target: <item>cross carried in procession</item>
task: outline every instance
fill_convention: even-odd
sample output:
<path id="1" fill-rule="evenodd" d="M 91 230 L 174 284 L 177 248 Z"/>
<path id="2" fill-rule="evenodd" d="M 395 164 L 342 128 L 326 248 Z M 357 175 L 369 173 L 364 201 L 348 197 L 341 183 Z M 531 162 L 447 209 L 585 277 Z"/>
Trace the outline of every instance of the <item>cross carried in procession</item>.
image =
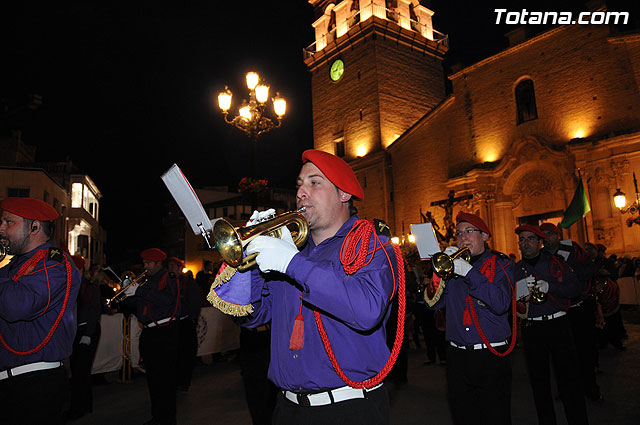
<path id="1" fill-rule="evenodd" d="M 431 202 L 429 206 L 437 206 L 441 207 L 445 210 L 444 223 L 446 231 L 444 236 L 445 240 L 449 240 L 454 236 L 455 228 L 453 221 L 453 207 L 460 202 L 471 199 L 473 198 L 473 194 L 469 194 L 461 196 L 455 197 L 455 193 L 454 190 L 450 190 L 448 194 L 448 198 L 443 200 L 435 201 Z"/>

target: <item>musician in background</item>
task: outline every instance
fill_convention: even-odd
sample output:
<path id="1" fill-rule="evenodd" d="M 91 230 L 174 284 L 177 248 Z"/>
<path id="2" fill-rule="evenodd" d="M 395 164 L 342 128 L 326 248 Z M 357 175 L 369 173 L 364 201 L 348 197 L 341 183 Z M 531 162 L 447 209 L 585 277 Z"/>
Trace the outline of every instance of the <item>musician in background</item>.
<path id="1" fill-rule="evenodd" d="M 533 393 L 539 424 L 557 424 L 551 386 L 550 371 L 552 363 L 568 424 L 588 424 L 583 386 L 571 326 L 567 314 L 571 298 L 579 294 L 580 284 L 575 274 L 563 260 L 542 248 L 545 235 L 538 226 L 525 224 L 516 228 L 522 259 L 517 264 L 515 273 L 518 284 L 525 283 L 532 288 L 532 293 L 544 293 L 543 301 L 536 303 L 529 298 L 527 316 L 523 328 L 524 347 L 528 373 Z"/>
<path id="2" fill-rule="evenodd" d="M 128 297 L 133 297 L 136 305 L 136 317 L 143 327 L 139 343 L 139 351 L 145 365 L 148 386 L 151 402 L 152 419 L 144 425 L 171 425 L 176 423 L 176 389 L 179 349 L 179 329 L 178 320 L 180 316 L 180 289 L 176 277 L 171 275 L 163 265 L 167 257 L 161 249 L 151 248 L 140 252 L 144 268 L 148 273 L 146 285 L 130 285 L 125 292 Z"/>
<path id="3" fill-rule="evenodd" d="M 77 331 L 73 346 L 73 352 L 70 359 L 71 375 L 71 407 L 64 415 L 65 419 L 70 420 L 77 419 L 92 411 L 93 405 L 92 383 L 91 370 L 101 332 L 100 323 L 101 311 L 100 290 L 97 283 L 91 282 L 84 273 L 85 258 L 80 255 L 73 255 L 72 259 L 79 271 L 83 273 L 80 290 L 77 300 L 77 318 L 78 324 Z"/>
<path id="4" fill-rule="evenodd" d="M 43 201 L 32 198 L 15 198 L 9 197 L 0 202 L 2 213 L 0 220 L 0 241 L 13 257 L 9 263 L 0 269 L 0 333 L 2 339 L 0 353 L 0 422 L 13 425 L 52 424 L 62 424 L 62 409 L 68 389 L 67 373 L 62 364 L 71 354 L 77 324 L 75 316 L 76 300 L 81 285 L 81 275 L 68 256 L 51 242 L 55 234 L 55 221 L 60 216 L 53 207 Z"/>
<path id="5" fill-rule="evenodd" d="M 508 319 L 512 302 L 514 279 L 514 264 L 506 255 L 489 250 L 486 243 L 492 234 L 483 219 L 476 215 L 460 212 L 456 218 L 456 235 L 458 248 L 449 246 L 444 252 L 450 255 L 463 248 L 468 248 L 470 252 L 470 262 L 458 257 L 454 261 L 455 275 L 445 282 L 435 276 L 438 286 L 437 292 L 433 287 L 424 292 L 428 307 L 435 310 L 446 307 L 446 339 L 450 345 L 447 350 L 447 378 L 449 401 L 454 424 L 488 423 L 492 424 L 511 424 L 511 385 L 512 375 L 509 355 L 512 334 Z"/>
<path id="6" fill-rule="evenodd" d="M 567 313 L 570 321 L 581 368 L 580 374 L 584 383 L 584 390 L 586 397 L 593 401 L 599 401 L 603 400 L 596 377 L 597 352 L 596 329 L 596 303 L 592 283 L 595 271 L 594 264 L 578 244 L 574 242 L 569 245 L 559 243 L 563 233 L 555 224 L 547 222 L 541 224 L 540 228 L 545 235 L 544 244 L 544 250 L 559 256 L 566 261 L 569 266 L 575 273 L 580 283 L 580 293 L 571 299 L 571 305 Z"/>
<path id="7" fill-rule="evenodd" d="M 363 198 L 364 193 L 354 173 L 346 162 L 336 156 L 317 150 L 308 150 L 303 153 L 303 165 L 297 179 L 297 206 L 306 208 L 304 215 L 308 222 L 310 238 L 300 252 L 287 231 L 283 230 L 283 239 L 260 235 L 247 245 L 246 254 L 257 253 L 258 268 L 246 273 L 238 272 L 218 290 L 238 288 L 248 293 L 253 312 L 241 320 L 242 325 L 253 328 L 271 322 L 271 359 L 268 376 L 280 389 L 273 419 L 275 425 L 299 423 L 314 425 L 344 423 L 368 425 L 389 423 L 389 402 L 387 390 L 379 376 L 367 385 L 356 384 L 375 377 L 384 367 L 391 355 L 386 343 L 385 325 L 389 317 L 389 304 L 397 294 L 397 285 L 403 271 L 399 250 L 391 247 L 387 224 L 358 221 L 352 201 Z M 356 261 L 350 266 L 343 252 L 367 254 L 367 261 Z M 326 350 L 336 355 L 333 364 Z M 325 341 L 320 335 L 320 328 L 326 332 Z"/>
<path id="8" fill-rule="evenodd" d="M 194 280 L 182 271 L 186 266 L 183 261 L 175 257 L 169 257 L 167 264 L 168 272 L 177 278 L 180 286 L 180 294 L 181 312 L 179 320 L 180 336 L 178 365 L 177 389 L 183 392 L 187 392 L 190 386 L 198 348 L 197 327 L 201 306 L 201 296 L 200 291 Z"/>

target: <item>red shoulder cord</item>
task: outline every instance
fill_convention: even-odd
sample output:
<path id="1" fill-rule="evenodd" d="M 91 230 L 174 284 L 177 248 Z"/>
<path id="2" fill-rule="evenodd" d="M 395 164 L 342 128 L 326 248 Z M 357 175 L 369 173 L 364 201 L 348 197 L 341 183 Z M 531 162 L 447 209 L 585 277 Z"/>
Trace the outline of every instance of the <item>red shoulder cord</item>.
<path id="1" fill-rule="evenodd" d="M 355 222 L 349 233 L 345 238 L 341 247 L 340 258 L 345 272 L 349 275 L 354 273 L 365 265 L 369 264 L 377 250 L 381 249 L 386 255 L 390 265 L 394 284 L 394 294 L 396 278 L 391 261 L 387 252 L 382 248 L 387 244 L 382 244 L 377 234 L 373 232 L 374 228 L 373 222 L 360 219 Z M 347 377 L 339 365 L 332 348 L 322 322 L 320 313 L 314 310 L 315 321 L 325 349 L 335 371 L 346 384 L 354 388 L 371 388 L 379 384 L 390 372 L 397 358 L 402 345 L 404 334 L 405 300 L 404 296 L 398 296 L 398 307 L 397 330 L 393 348 L 389 358 L 380 372 L 372 378 L 359 382 L 354 381 Z M 392 245 L 396 256 L 398 272 L 398 294 L 405 295 L 405 288 L 404 262 L 400 249 L 397 245 Z M 373 251 L 368 251 L 369 243 L 372 232 L 375 237 Z M 361 246 L 356 253 L 357 245 Z"/>
<path id="2" fill-rule="evenodd" d="M 514 286 L 505 269 L 502 264 L 496 261 L 496 256 L 492 255 L 480 268 L 480 272 L 485 275 L 492 285 L 495 277 L 496 263 L 500 265 L 512 289 L 512 335 L 509 347 L 504 353 L 500 353 L 492 347 L 480 326 L 474 304 L 471 297 L 467 296 L 466 302 L 471 313 L 475 327 L 483 342 L 494 355 L 501 357 L 507 356 L 514 348 L 516 343 L 517 331 L 516 293 Z"/>
<path id="3" fill-rule="evenodd" d="M 550 266 L 550 274 L 555 278 L 561 283 L 563 282 L 562 273 L 563 275 L 563 265 L 557 257 L 553 256 Z M 571 304 L 570 300 L 568 301 L 566 306 L 560 305 L 560 304 L 553 295 L 549 291 L 548 295 L 549 297 L 557 307 L 564 311 L 566 311 L 570 308 Z"/>
<path id="4" fill-rule="evenodd" d="M 180 295 L 180 282 L 176 277 L 177 288 L 177 292 L 176 303 L 172 314 L 169 321 L 162 324 L 158 324 L 153 317 L 149 302 L 146 303 L 149 305 L 149 315 L 153 323 L 155 323 L 157 327 L 162 327 L 167 326 L 172 323 L 174 319 L 177 312 L 179 303 Z M 166 272 L 158 286 L 160 291 L 165 287 L 168 276 L 168 272 Z"/>
<path id="5" fill-rule="evenodd" d="M 42 342 L 37 346 L 27 351 L 18 351 L 9 346 L 0 333 L 0 341 L 4 347 L 14 355 L 25 356 L 33 354 L 39 351 L 48 344 L 60 323 L 66 310 L 71 291 L 72 269 L 69 261 L 65 254 L 66 280 L 66 288 L 65 297 L 60 312 L 48 333 Z M 51 298 L 51 290 L 48 273 L 48 268 L 57 266 L 59 263 L 53 266 L 47 267 L 45 258 L 50 250 L 44 249 L 39 251 L 22 265 L 18 272 L 12 279 L 16 283 L 24 274 L 34 274 L 44 270 L 47 278 L 47 284 L 49 291 L 49 299 L 46 307 L 40 315 L 41 317 L 48 309 Z M 43 269 L 33 271 L 33 269 L 39 261 L 45 257 Z"/>

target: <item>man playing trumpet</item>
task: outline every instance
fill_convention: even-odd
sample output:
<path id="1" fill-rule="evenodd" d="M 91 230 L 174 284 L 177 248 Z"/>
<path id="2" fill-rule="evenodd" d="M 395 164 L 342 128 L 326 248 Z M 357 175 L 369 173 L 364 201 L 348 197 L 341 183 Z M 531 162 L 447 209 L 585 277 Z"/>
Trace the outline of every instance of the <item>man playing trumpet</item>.
<path id="1" fill-rule="evenodd" d="M 456 218 L 456 235 L 458 248 L 469 248 L 470 262 L 460 258 L 453 259 L 455 275 L 446 281 L 440 281 L 438 291 L 425 291 L 425 299 L 430 309 L 446 308 L 446 340 L 450 343 L 447 352 L 447 378 L 449 401 L 454 424 L 490 423 L 495 424 L 511 424 L 511 364 L 509 359 L 511 332 L 508 318 L 513 292 L 513 262 L 503 254 L 491 251 L 486 244 L 492 233 L 482 218 L 473 214 L 459 212 Z M 451 255 L 458 250 L 454 247 L 448 247 L 444 253 Z M 441 280 L 434 276 L 435 281 Z"/>
<path id="2" fill-rule="evenodd" d="M 155 248 L 151 248 L 140 252 L 144 268 L 148 273 L 148 281 L 144 286 L 138 285 L 130 285 L 125 292 L 128 297 L 133 297 L 136 304 L 136 317 L 143 327 L 139 342 L 139 350 L 145 366 L 148 386 L 151 402 L 152 419 L 144 425 L 171 425 L 176 423 L 176 392 L 179 349 L 179 333 L 178 320 L 180 316 L 180 292 L 176 276 L 168 272 L 162 263 L 168 258 L 162 250 Z"/>
<path id="3" fill-rule="evenodd" d="M 55 222 L 60 214 L 49 204 L 34 198 L 10 198 L 1 201 L 0 239 L 13 257 L 7 265 L 0 270 L 0 400 L 2 423 L 11 424 L 62 424 L 62 408 L 67 390 L 67 374 L 61 362 L 70 357 L 77 324 L 75 316 L 76 300 L 81 283 L 81 274 L 66 253 L 52 244 L 55 232 Z"/>
<path id="4" fill-rule="evenodd" d="M 386 342 L 385 324 L 389 318 L 391 298 L 397 294 L 397 284 L 403 269 L 398 263 L 400 253 L 391 245 L 387 225 L 383 222 L 376 222 L 374 232 L 372 223 L 357 218 L 351 201 L 363 198 L 364 193 L 353 171 L 341 158 L 318 150 L 308 150 L 303 153 L 303 165 L 297 179 L 297 206 L 306 208 L 304 215 L 308 222 L 310 238 L 299 252 L 285 228 L 281 239 L 261 235 L 247 245 L 246 254 L 257 253 L 258 270 L 235 274 L 231 280 L 214 289 L 220 297 L 232 289 L 247 290 L 253 312 L 240 320 L 241 325 L 252 328 L 271 322 L 271 359 L 268 376 L 280 389 L 273 419 L 275 425 L 298 423 L 324 425 L 338 422 L 368 425 L 389 423 L 389 399 L 380 372 L 391 357 Z"/>
<path id="5" fill-rule="evenodd" d="M 528 373 L 533 393 L 539 424 L 557 424 L 552 395 L 550 376 L 550 361 L 552 363 L 568 424 L 588 424 L 584 395 L 571 326 L 567 314 L 571 298 L 579 294 L 580 284 L 576 276 L 567 264 L 560 258 L 541 248 L 546 235 L 538 226 L 524 224 L 515 229 L 523 259 L 517 263 L 516 274 L 519 290 L 523 282 L 537 293 L 538 302 L 529 301 L 527 315 L 523 330 L 524 347 Z"/>

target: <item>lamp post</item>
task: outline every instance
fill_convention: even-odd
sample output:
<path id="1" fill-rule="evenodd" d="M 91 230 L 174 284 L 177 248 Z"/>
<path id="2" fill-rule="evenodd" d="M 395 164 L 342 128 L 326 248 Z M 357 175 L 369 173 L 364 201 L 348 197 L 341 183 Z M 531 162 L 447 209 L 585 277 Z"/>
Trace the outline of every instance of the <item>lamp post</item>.
<path id="1" fill-rule="evenodd" d="M 638 192 L 638 188 L 636 176 L 634 171 L 633 177 L 635 192 L 635 201 L 628 207 L 626 207 L 626 196 L 624 192 L 623 193 L 619 187 L 617 189 L 613 196 L 614 203 L 621 213 L 624 214 L 628 213 L 635 214 L 640 211 L 640 193 Z"/>
<path id="2" fill-rule="evenodd" d="M 228 87 L 218 95 L 218 104 L 224 116 L 225 122 L 236 127 L 248 135 L 251 141 L 251 177 L 255 179 L 257 174 L 256 167 L 256 160 L 257 142 L 260 135 L 280 126 L 282 119 L 286 112 L 286 100 L 277 93 L 272 100 L 275 116 L 275 120 L 264 115 L 269 97 L 269 87 L 260 81 L 260 77 L 257 73 L 252 71 L 246 74 L 246 81 L 249 92 L 249 101 L 243 100 L 236 116 L 231 118 L 229 115 L 229 110 L 231 106 L 232 94 Z"/>

